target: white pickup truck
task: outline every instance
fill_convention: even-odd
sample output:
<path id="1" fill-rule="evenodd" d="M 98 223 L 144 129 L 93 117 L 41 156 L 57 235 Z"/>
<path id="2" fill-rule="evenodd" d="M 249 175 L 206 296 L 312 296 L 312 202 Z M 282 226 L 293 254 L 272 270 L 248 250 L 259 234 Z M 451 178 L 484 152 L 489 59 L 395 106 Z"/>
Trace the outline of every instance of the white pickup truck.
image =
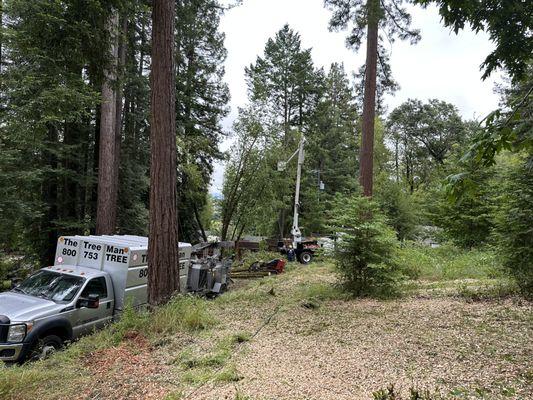
<path id="1" fill-rule="evenodd" d="M 50 352 L 62 347 L 65 342 L 73 340 L 84 334 L 90 333 L 108 323 L 127 305 L 140 307 L 147 303 L 147 279 L 148 275 L 147 256 L 148 241 L 147 237 L 131 236 L 65 236 L 59 238 L 56 252 L 55 265 L 41 269 L 8 292 L 0 293 L 0 360 L 7 362 L 21 362 L 29 358 L 46 356 Z M 191 266 L 191 245 L 187 243 L 179 243 L 179 262 L 181 292 L 187 291 L 189 270 Z"/>

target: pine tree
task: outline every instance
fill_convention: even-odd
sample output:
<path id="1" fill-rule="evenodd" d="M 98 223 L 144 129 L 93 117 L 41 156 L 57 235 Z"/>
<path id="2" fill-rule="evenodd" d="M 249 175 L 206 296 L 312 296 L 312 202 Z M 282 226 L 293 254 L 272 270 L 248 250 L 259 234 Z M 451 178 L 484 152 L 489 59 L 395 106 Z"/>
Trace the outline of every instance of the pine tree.
<path id="1" fill-rule="evenodd" d="M 315 70 L 312 60 L 310 49 L 302 49 L 300 36 L 286 24 L 274 37 L 269 39 L 266 43 L 263 56 L 257 57 L 256 62 L 245 69 L 250 101 L 267 109 L 279 128 L 269 130 L 274 136 L 272 140 L 281 140 L 280 145 L 275 151 L 280 161 L 290 156 L 298 146 L 300 135 L 309 132 L 310 119 L 318 102 L 320 94 L 320 82 L 323 73 Z M 273 175 L 273 189 L 278 195 L 281 201 L 277 225 L 278 237 L 284 237 L 290 225 L 290 221 L 287 217 L 292 209 L 293 199 L 294 175 L 288 173 Z"/>
<path id="2" fill-rule="evenodd" d="M 266 103 L 276 115 L 283 130 L 283 140 L 286 145 L 290 144 L 290 129 L 297 126 L 301 131 L 305 124 L 309 109 L 313 104 L 313 99 L 318 95 L 315 91 L 317 79 L 311 57 L 310 49 L 302 49 L 300 35 L 286 25 L 274 37 L 269 39 L 265 46 L 263 57 L 258 57 L 255 63 L 246 68 L 245 72 L 251 101 L 257 101 Z"/>
<path id="3" fill-rule="evenodd" d="M 358 145 L 357 124 L 357 108 L 353 88 L 342 64 L 333 63 L 322 85 L 320 100 L 312 117 L 306 148 L 306 173 L 303 185 L 302 208 L 303 217 L 301 222 L 309 233 L 325 231 L 326 220 L 323 211 L 327 208 L 335 193 L 350 193 L 356 189 L 358 164 L 357 159 Z M 324 186 L 324 191 L 319 190 L 321 182 Z"/>
<path id="4" fill-rule="evenodd" d="M 219 31 L 220 19 L 224 10 L 217 0 L 178 0 L 177 4 L 176 35 L 176 115 L 178 131 L 178 160 L 179 168 L 178 179 L 179 217 L 180 237 L 187 241 L 195 241 L 202 239 L 199 234 L 202 230 L 202 224 L 199 217 L 206 204 L 206 193 L 209 188 L 214 160 L 222 160 L 223 156 L 218 147 L 224 135 L 220 121 L 228 114 L 229 90 L 223 80 L 224 74 L 224 62 L 227 53 L 224 44 L 224 34 Z"/>
<path id="5" fill-rule="evenodd" d="M 21 189 L 18 193 L 19 202 L 26 211 L 16 216 L 11 225 L 24 239 L 25 244 L 45 263 L 51 263 L 58 234 L 80 233 L 89 227 L 88 196 L 91 180 L 94 122 L 93 113 L 99 104 L 99 97 L 87 77 L 99 73 L 98 68 L 91 69 L 91 65 L 103 65 L 103 56 L 100 50 L 106 47 L 107 40 L 103 26 L 113 2 L 94 2 L 84 5 L 71 1 L 33 1 L 10 0 L 4 3 L 4 22 L 8 40 L 4 41 L 2 55 L 9 63 L 2 69 L 2 81 L 5 106 L 10 112 L 4 114 L 2 124 L 4 131 L 2 140 L 16 158 L 10 158 L 8 169 L 17 168 L 17 173 L 11 177 L 14 185 Z"/>

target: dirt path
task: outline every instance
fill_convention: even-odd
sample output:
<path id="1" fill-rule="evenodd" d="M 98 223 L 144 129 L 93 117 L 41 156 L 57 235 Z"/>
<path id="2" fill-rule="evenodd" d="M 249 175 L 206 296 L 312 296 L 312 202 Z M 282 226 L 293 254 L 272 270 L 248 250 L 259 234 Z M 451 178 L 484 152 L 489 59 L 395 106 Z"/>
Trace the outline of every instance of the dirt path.
<path id="1" fill-rule="evenodd" d="M 413 298 L 388 302 L 368 300 L 324 301 L 315 310 L 301 307 L 302 302 L 283 306 L 268 325 L 233 359 L 241 379 L 237 382 L 208 384 L 194 391 L 194 399 L 234 399 L 239 394 L 242 398 L 265 399 L 371 399 L 372 392 L 392 384 L 406 391 L 411 387 L 435 389 L 454 398 L 524 399 L 533 397 L 533 370 L 531 362 L 533 355 L 533 317 L 531 305 L 516 304 L 511 301 L 471 303 L 451 298 L 426 299 Z M 244 325 L 228 320 L 228 324 L 252 331 L 259 325 L 261 319 L 249 315 Z M 263 318 L 268 317 L 273 309 L 272 304 L 262 307 Z"/>

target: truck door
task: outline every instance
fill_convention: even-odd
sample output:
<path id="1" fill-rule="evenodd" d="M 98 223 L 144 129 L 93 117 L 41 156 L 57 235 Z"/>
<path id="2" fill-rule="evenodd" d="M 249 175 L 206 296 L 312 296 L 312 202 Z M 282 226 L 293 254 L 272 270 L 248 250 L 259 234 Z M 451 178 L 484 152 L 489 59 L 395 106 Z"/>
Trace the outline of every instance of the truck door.
<path id="1" fill-rule="evenodd" d="M 105 277 L 97 277 L 88 281 L 79 298 L 87 298 L 91 295 L 98 295 L 100 300 L 98 308 L 90 308 L 82 307 L 77 310 L 78 313 L 76 326 L 74 327 L 75 335 L 76 336 L 89 333 L 104 326 L 107 323 L 111 321 L 114 307 L 114 300 L 112 297 L 112 291 L 108 287 Z"/>

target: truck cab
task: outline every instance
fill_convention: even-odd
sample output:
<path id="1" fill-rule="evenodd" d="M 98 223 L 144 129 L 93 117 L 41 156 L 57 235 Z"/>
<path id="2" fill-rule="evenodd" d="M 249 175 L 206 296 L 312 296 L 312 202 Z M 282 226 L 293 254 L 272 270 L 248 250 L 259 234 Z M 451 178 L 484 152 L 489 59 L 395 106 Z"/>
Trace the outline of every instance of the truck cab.
<path id="1" fill-rule="evenodd" d="M 42 269 L 29 277 L 11 291 L 0 295 L 0 360 L 12 362 L 45 356 L 49 353 L 62 347 L 65 342 L 70 341 L 104 326 L 112 320 L 114 311 L 114 296 L 113 285 L 109 274 L 91 268 L 76 266 L 55 266 Z"/>

